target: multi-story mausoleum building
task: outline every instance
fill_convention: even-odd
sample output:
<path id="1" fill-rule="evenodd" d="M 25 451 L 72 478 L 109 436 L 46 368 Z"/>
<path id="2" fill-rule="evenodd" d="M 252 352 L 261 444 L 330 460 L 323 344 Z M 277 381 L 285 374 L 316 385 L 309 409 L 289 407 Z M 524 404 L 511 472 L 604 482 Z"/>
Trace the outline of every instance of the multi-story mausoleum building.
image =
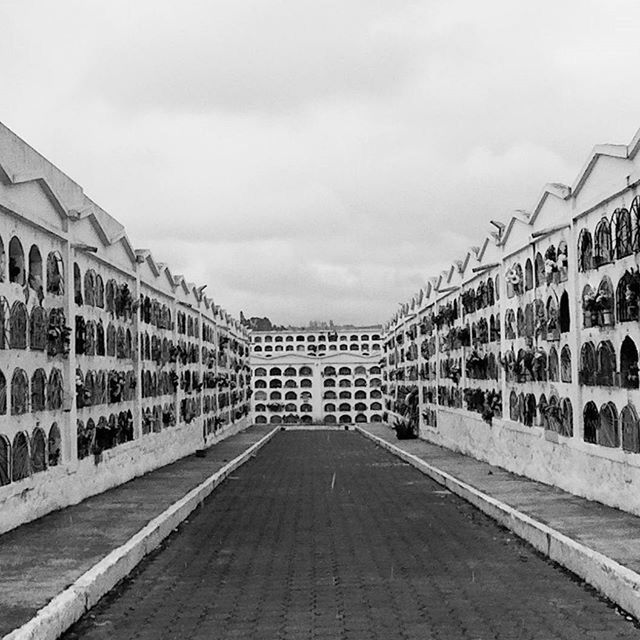
<path id="1" fill-rule="evenodd" d="M 251 364 L 253 376 L 253 401 L 254 421 L 258 423 L 345 424 L 382 421 L 382 385 L 380 362 L 382 351 L 381 326 L 365 327 L 337 327 L 321 331 L 308 329 L 255 332 L 251 333 Z"/>
<path id="2" fill-rule="evenodd" d="M 145 250 L 134 250 L 121 224 L 83 194 L 82 188 L 6 128 L 0 125 L 0 532 L 91 495 L 188 454 L 247 424 L 250 404 L 249 344 L 247 331 L 195 284 L 176 274 Z"/>
<path id="3" fill-rule="evenodd" d="M 595 148 L 571 187 L 556 183 L 546 185 L 527 213 L 518 212 L 504 224 L 492 221 L 495 230 L 442 273 L 428 280 L 423 289 L 404 305 L 385 327 L 385 380 L 389 421 L 410 421 L 423 438 L 612 506 L 640 513 L 640 448 L 638 346 L 640 342 L 640 131 L 628 145 L 602 145 Z"/>

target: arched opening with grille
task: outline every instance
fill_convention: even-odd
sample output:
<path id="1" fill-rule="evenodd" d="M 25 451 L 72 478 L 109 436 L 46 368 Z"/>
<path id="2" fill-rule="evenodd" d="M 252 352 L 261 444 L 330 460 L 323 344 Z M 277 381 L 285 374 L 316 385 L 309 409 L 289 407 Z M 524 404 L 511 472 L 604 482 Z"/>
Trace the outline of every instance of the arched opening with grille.
<path id="1" fill-rule="evenodd" d="M 559 329 L 560 333 L 566 333 L 570 331 L 570 316 L 569 297 L 567 291 L 563 291 L 560 299 L 559 318 Z"/>
<path id="2" fill-rule="evenodd" d="M 580 360 L 580 383 L 587 386 L 596 384 L 596 373 L 597 369 L 596 360 L 596 353 L 595 348 L 592 342 L 587 342 L 581 347 Z"/>
<path id="3" fill-rule="evenodd" d="M 44 471 L 47 467 L 47 440 L 44 432 L 41 428 L 37 427 L 32 434 L 31 445 L 31 467 L 32 473 L 36 473 Z"/>
<path id="4" fill-rule="evenodd" d="M 11 463 L 12 479 L 15 482 L 27 478 L 31 473 L 31 464 L 29 440 L 25 432 L 19 432 L 14 438 L 12 448 L 12 465 Z"/>
<path id="5" fill-rule="evenodd" d="M 613 261 L 613 256 L 611 230 L 610 224 L 608 218 L 602 218 L 596 227 L 594 234 L 594 240 L 593 263 L 596 268 Z"/>
<path id="6" fill-rule="evenodd" d="M 621 411 L 620 417 L 622 436 L 622 446 L 623 450 L 634 453 L 640 452 L 640 426 L 635 408 L 632 404 L 628 404 Z"/>
<path id="7" fill-rule="evenodd" d="M 540 252 L 537 252 L 535 259 L 535 287 L 537 288 L 544 284 L 545 280 L 545 265 L 544 260 Z"/>
<path id="8" fill-rule="evenodd" d="M 564 398 L 561 403 L 562 413 L 562 430 L 560 434 L 567 437 L 573 437 L 573 410 L 571 402 L 569 398 Z"/>
<path id="9" fill-rule="evenodd" d="M 633 253 L 632 240 L 631 219 L 629 211 L 625 208 L 619 208 L 614 211 L 612 218 L 615 236 L 615 253 L 617 260 L 630 255 Z"/>
<path id="10" fill-rule="evenodd" d="M 510 394 L 509 401 L 509 414 L 510 420 L 516 422 L 520 422 L 520 417 L 518 395 L 513 389 Z"/>
<path id="11" fill-rule="evenodd" d="M 566 383 L 571 383 L 572 379 L 571 362 L 571 352 L 569 346 L 565 345 L 561 350 L 560 359 L 560 381 Z"/>
<path id="12" fill-rule="evenodd" d="M 527 259 L 525 265 L 524 287 L 526 291 L 533 289 L 534 285 L 534 274 L 533 265 L 531 259 Z"/>
<path id="13" fill-rule="evenodd" d="M 9 245 L 9 282 L 15 283 L 24 286 L 26 281 L 25 267 L 24 252 L 21 244 L 18 238 L 14 236 L 11 239 Z"/>
<path id="14" fill-rule="evenodd" d="M 585 272 L 593 268 L 593 242 L 591 234 L 586 228 L 581 230 L 578 240 L 578 271 Z"/>
<path id="15" fill-rule="evenodd" d="M 585 404 L 583 412 L 584 441 L 588 443 L 596 444 L 600 418 L 597 407 L 593 401 L 590 401 Z"/>
<path id="16" fill-rule="evenodd" d="M 559 360 L 557 351 L 554 345 L 549 350 L 548 365 L 548 378 L 550 382 L 559 382 Z"/>
<path id="17" fill-rule="evenodd" d="M 600 408 L 600 421 L 597 436 L 597 444 L 606 447 L 615 448 L 620 446 L 620 441 L 618 419 L 617 411 L 615 405 L 611 402 L 607 402 Z"/>
<path id="18" fill-rule="evenodd" d="M 597 362 L 596 384 L 603 386 L 613 386 L 615 380 L 616 366 L 616 357 L 615 350 L 612 343 L 607 340 L 599 343 L 596 354 Z"/>
<path id="19" fill-rule="evenodd" d="M 634 341 L 631 337 L 626 336 L 621 345 L 620 358 L 620 383 L 622 387 L 635 389 L 639 388 L 638 361 L 638 351 Z"/>

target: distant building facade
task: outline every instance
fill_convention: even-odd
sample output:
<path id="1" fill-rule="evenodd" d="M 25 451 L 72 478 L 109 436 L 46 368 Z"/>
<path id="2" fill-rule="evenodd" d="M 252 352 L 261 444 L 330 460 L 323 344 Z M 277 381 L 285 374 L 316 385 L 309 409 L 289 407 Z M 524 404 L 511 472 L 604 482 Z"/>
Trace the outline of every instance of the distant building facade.
<path id="1" fill-rule="evenodd" d="M 255 423 L 286 424 L 350 424 L 382 421 L 383 408 L 381 367 L 382 339 L 380 326 L 365 327 L 335 327 L 331 329 L 292 329 L 251 333 L 251 366 L 253 378 L 253 417 Z"/>

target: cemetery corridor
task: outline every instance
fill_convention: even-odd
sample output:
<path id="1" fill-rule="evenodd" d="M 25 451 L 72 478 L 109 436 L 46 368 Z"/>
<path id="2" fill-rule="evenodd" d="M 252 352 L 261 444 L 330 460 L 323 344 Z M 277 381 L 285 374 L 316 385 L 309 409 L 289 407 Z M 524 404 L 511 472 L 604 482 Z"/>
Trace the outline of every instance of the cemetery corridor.
<path id="1" fill-rule="evenodd" d="M 466 502 L 353 431 L 288 431 L 277 434 L 252 461 L 238 469 L 160 548 L 141 563 L 138 569 L 65 634 L 63 639 L 270 639 L 436 639 L 443 640 L 636 638 L 639 631 L 610 605 L 574 578 L 547 561 Z"/>

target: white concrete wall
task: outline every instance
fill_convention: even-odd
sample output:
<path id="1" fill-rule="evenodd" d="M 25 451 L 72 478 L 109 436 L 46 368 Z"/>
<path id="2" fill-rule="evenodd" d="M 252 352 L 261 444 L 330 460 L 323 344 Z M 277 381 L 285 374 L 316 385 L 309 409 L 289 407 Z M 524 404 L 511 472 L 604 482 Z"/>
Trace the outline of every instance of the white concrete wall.
<path id="1" fill-rule="evenodd" d="M 527 427 L 508 420 L 494 419 L 490 425 L 483 421 L 478 414 L 463 410 L 439 408 L 437 412 L 438 424 L 437 428 L 422 426 L 420 437 L 432 443 L 446 447 L 507 470 L 562 489 L 571 493 L 640 515 L 640 493 L 636 490 L 640 483 L 640 454 L 626 452 L 620 449 L 611 449 L 578 441 L 574 438 L 566 438 L 539 427 Z"/>
<path id="2" fill-rule="evenodd" d="M 385 383 L 389 410 L 401 386 L 416 386 L 420 393 L 420 434 L 426 439 L 564 490 L 640 515 L 640 452 L 623 449 L 640 449 L 639 391 L 632 379 L 622 382 L 621 346 L 627 337 L 640 347 L 640 322 L 615 308 L 612 324 L 586 327 L 582 293 L 587 283 L 594 291 L 608 277 L 615 292 L 626 271 L 640 269 L 640 153 L 640 130 L 629 145 L 603 145 L 595 148 L 571 187 L 554 182 L 546 185 L 536 203 L 526 203 L 502 224 L 493 219 L 490 233 L 444 271 L 425 280 L 425 288 L 402 306 L 385 328 Z M 459 329 L 491 314 L 500 318 L 500 340 L 472 345 L 481 354 L 501 354 L 505 363 L 493 380 L 485 381 L 470 377 L 465 370 L 470 348 L 454 347 L 445 339 L 451 327 Z M 558 336 L 548 332 L 516 331 L 515 337 L 505 330 L 507 314 L 524 312 L 538 301 L 559 301 L 565 292 L 571 325 Z M 611 246 L 616 247 L 615 223 L 626 209 L 631 215 L 632 255 L 625 256 L 625 242 L 620 242 L 620 250 L 583 269 L 579 257 L 580 232 L 589 231 L 595 246 L 595 233 L 604 218 L 612 225 Z M 571 351 L 571 382 L 509 370 L 507 355 L 542 348 L 548 357 L 554 347 L 560 357 L 563 345 Z M 540 253 L 544 264 L 549 247 L 559 248 L 562 242 L 568 247 L 567 268 L 540 279 L 539 285 L 516 292 L 506 284 L 510 269 L 519 264 L 525 274 L 527 262 Z M 502 400 L 502 418 L 494 417 L 491 427 L 477 413 L 438 404 L 438 388 L 459 392 L 485 390 L 498 391 Z M 500 298 L 491 306 L 459 314 L 455 319 L 439 311 L 458 305 L 480 281 L 500 277 Z M 543 394 L 547 404 L 551 398 L 568 410 L 563 412 L 562 425 L 525 426 L 531 417 L 510 413 L 510 395 L 531 395 L 536 402 L 534 424 L 542 425 L 550 414 L 539 406 Z M 596 347 L 609 341 L 615 353 L 615 363 L 604 357 L 605 366 L 581 362 L 581 349 L 590 341 Z M 600 412 L 600 418 L 589 422 L 592 432 L 585 435 L 585 406 L 592 401 Z M 458 380 L 441 364 L 459 357 L 462 369 Z M 593 373 L 614 371 L 609 382 L 604 375 L 587 385 L 581 381 L 593 369 Z M 421 345 L 433 339 L 436 352 L 424 358 Z M 429 364 L 430 375 L 416 376 L 416 372 Z M 413 343 L 418 347 L 418 358 L 409 357 Z M 624 409 L 627 418 L 623 432 L 620 417 Z M 621 224 L 619 238 L 625 238 L 626 226 Z M 623 308 L 627 293 L 619 299 Z M 567 438 L 556 431 L 573 434 Z M 489 411 L 486 395 L 484 411 Z"/>
<path id="3" fill-rule="evenodd" d="M 168 428 L 158 433 L 152 433 L 104 452 L 96 465 L 93 455 L 76 462 L 53 467 L 46 472 L 32 475 L 24 480 L 0 488 L 0 534 L 61 508 L 78 503 L 88 497 L 98 494 L 193 453 L 198 449 L 208 447 L 225 438 L 246 428 L 250 423 L 247 418 L 221 428 L 215 435 L 208 437 L 205 444 L 200 427 L 195 425 L 185 425 Z"/>
<path id="4" fill-rule="evenodd" d="M 203 293 L 201 288 L 172 273 L 166 265 L 156 262 L 148 250 L 133 250 L 123 226 L 83 194 L 80 187 L 0 123 L 0 372 L 4 377 L 0 415 L 0 483 L 0 528 L 1 532 L 116 485 L 195 451 L 245 426 L 249 419 L 250 379 L 248 331 Z M 10 321 L 11 309 L 25 304 L 29 315 L 39 305 L 47 312 L 47 322 L 35 332 L 49 341 L 48 312 L 52 309 L 62 310 L 71 334 L 67 352 L 51 353 L 27 334 L 26 344 L 12 344 L 8 337 L 24 323 Z M 102 322 L 106 334 L 109 323 L 130 331 L 132 352 L 113 356 L 83 353 L 75 339 L 77 320 Z M 131 412 L 133 440 L 125 443 L 93 441 L 90 449 L 106 447 L 97 460 L 91 453 L 83 459 L 78 458 L 79 426 Z M 87 380 L 87 372 L 127 372 L 129 400 L 105 399 L 95 397 L 89 406 L 78 406 L 76 378 Z M 128 288 L 131 303 L 125 318 L 104 305 L 89 304 L 85 292 L 86 274 L 90 270 L 102 278 L 106 290 L 108 279 Z M 196 375 L 200 383 L 205 369 L 220 377 L 206 386 L 191 385 L 161 394 L 156 390 L 141 398 L 141 375 L 143 371 Z M 177 356 L 153 359 L 140 356 L 141 337 L 147 335 L 194 347 L 198 357 L 182 364 Z M 54 403 L 33 403 L 33 373 L 42 368 L 47 378 L 54 367 L 62 373 L 63 407 L 53 410 Z M 20 282 L 10 282 L 9 246 L 14 237 L 21 243 L 24 259 L 23 275 L 28 275 L 30 247 L 38 247 L 42 261 L 42 291 L 36 278 L 19 278 Z M 142 434 L 142 410 L 174 404 L 176 426 L 163 425 L 154 433 Z M 139 303 L 142 294 L 169 307 L 173 327 L 163 329 L 144 321 Z M 58 251 L 63 267 L 63 293 L 47 292 L 47 254 Z M 56 447 L 45 445 L 42 457 L 38 446 L 41 429 L 48 436 L 54 422 L 60 430 L 60 458 L 56 460 Z M 12 376 L 22 368 L 29 379 L 28 392 L 12 398 Z M 178 313 L 185 315 L 200 326 L 200 331 L 181 332 L 177 326 Z M 80 271 L 83 300 L 74 296 L 74 262 Z M 214 354 L 215 368 L 201 362 L 204 347 Z M 192 403 L 188 417 L 180 414 L 180 402 L 187 398 Z M 29 463 L 13 465 L 14 452 L 25 453 Z M 202 325 L 210 327 L 208 339 L 203 338 Z M 203 409 L 203 398 L 210 400 L 208 410 Z"/>

